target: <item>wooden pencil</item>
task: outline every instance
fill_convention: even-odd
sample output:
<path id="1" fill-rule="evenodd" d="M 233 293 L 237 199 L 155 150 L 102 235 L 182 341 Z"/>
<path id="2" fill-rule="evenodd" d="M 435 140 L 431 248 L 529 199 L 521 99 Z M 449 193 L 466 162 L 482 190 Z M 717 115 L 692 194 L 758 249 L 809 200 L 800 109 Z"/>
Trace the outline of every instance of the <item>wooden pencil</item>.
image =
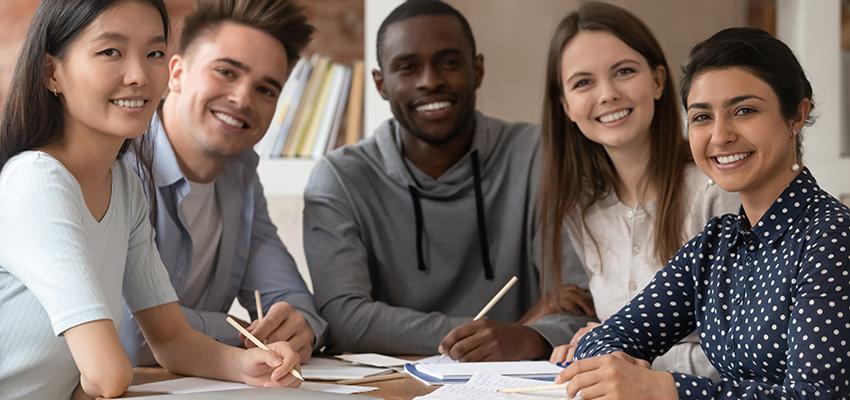
<path id="1" fill-rule="evenodd" d="M 261 298 L 259 290 L 255 290 L 254 293 L 257 312 L 258 318 L 258 322 L 262 322 L 264 315 L 262 305 Z"/>
<path id="2" fill-rule="evenodd" d="M 236 321 L 232 317 L 228 316 L 226 319 L 226 321 L 252 342 L 259 348 L 263 350 L 271 351 L 269 347 L 267 346 L 243 327 Z M 306 381 L 297 369 L 292 369 L 290 372 L 291 374 L 302 381 Z"/>

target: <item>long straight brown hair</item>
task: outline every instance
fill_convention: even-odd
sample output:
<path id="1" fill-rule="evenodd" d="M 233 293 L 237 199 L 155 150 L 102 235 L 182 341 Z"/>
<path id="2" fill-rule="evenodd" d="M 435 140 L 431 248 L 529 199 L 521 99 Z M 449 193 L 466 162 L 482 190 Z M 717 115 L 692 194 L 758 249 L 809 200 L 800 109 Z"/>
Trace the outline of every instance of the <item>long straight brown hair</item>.
<path id="1" fill-rule="evenodd" d="M 655 103 L 655 111 L 650 125 L 651 151 L 647 177 L 657 190 L 657 204 L 654 220 L 655 257 L 663 264 L 672 257 L 685 240 L 682 230 L 683 208 L 678 195 L 686 164 L 691 160 L 689 147 L 683 135 L 681 114 L 674 90 L 669 67 L 660 45 L 646 25 L 631 13 L 619 7 L 602 3 L 590 2 L 566 16 L 559 24 L 551 40 L 548 55 L 542 126 L 543 163 L 540 194 L 541 222 L 543 238 L 543 263 L 550 272 L 544 275 L 560 280 L 562 245 L 562 225 L 570 212 L 580 212 L 584 224 L 584 214 L 588 207 L 618 188 L 621 180 L 603 146 L 586 138 L 575 123 L 569 120 L 563 108 L 564 94 L 561 73 L 562 52 L 567 43 L 580 31 L 604 31 L 612 34 L 643 56 L 654 71 L 660 66 L 667 70 L 663 94 Z"/>

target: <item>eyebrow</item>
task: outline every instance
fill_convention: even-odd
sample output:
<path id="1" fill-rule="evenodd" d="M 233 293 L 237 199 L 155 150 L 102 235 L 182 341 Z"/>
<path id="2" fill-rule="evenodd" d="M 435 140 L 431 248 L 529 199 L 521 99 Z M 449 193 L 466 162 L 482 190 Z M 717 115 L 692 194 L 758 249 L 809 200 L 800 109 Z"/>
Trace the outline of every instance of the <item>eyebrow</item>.
<path id="1" fill-rule="evenodd" d="M 104 32 L 99 35 L 95 37 L 93 41 L 106 41 L 110 40 L 122 42 L 128 42 L 129 38 L 121 33 L 111 32 Z M 150 39 L 148 43 L 153 44 L 166 43 L 167 41 L 164 35 L 157 35 Z"/>
<path id="2" fill-rule="evenodd" d="M 619 61 L 614 64 L 610 67 L 610 71 L 616 69 L 625 64 L 639 64 L 639 62 L 635 60 L 627 58 Z M 579 76 L 587 76 L 592 75 L 590 72 L 579 71 L 572 74 L 565 82 L 569 82 L 575 78 Z"/>
<path id="3" fill-rule="evenodd" d="M 730 99 L 723 103 L 723 107 L 726 108 L 741 102 L 752 99 L 757 99 L 765 102 L 765 99 L 759 96 L 751 94 L 746 94 L 748 95 L 743 95 L 734 97 Z M 711 109 L 709 103 L 693 103 L 686 108 L 689 110 L 694 108 L 703 109 Z"/>
<path id="4" fill-rule="evenodd" d="M 432 57 L 442 57 L 448 55 L 462 55 L 463 51 L 459 48 L 446 48 L 437 51 Z M 412 53 L 404 53 L 399 55 L 393 56 L 390 60 L 390 64 L 404 60 L 416 58 L 420 55 L 410 52 Z"/>
<path id="5" fill-rule="evenodd" d="M 226 57 L 224 57 L 213 60 L 217 62 L 222 62 L 230 65 L 247 73 L 251 71 L 251 68 L 243 63 L 234 59 Z M 265 75 L 262 79 L 267 83 L 273 86 L 280 91 L 283 85 L 277 80 L 273 78 Z"/>

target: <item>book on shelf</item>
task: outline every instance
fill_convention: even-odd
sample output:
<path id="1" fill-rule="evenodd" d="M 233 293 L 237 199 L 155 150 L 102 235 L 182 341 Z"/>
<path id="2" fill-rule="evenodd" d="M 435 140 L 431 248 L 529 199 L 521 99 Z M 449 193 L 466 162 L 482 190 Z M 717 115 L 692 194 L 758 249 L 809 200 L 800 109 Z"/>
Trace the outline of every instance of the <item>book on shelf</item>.
<path id="1" fill-rule="evenodd" d="M 338 147 L 355 143 L 362 137 L 363 107 L 363 61 L 358 61 L 352 66 L 332 62 L 328 57 L 315 54 L 308 58 L 301 58 L 292 71 L 281 92 L 273 119 L 265 136 L 254 148 L 262 158 L 296 157 L 317 159 Z"/>

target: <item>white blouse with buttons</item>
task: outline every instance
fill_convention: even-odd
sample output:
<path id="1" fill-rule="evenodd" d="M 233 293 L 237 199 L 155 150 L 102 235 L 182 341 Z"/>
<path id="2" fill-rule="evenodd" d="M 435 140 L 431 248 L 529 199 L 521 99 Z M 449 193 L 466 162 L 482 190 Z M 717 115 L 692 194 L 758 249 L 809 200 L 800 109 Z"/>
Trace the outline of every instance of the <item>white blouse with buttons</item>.
<path id="1" fill-rule="evenodd" d="M 804 169 L 776 200 L 755 226 L 751 228 L 744 212 L 712 219 L 701 233 L 687 244 L 638 296 L 601 326 L 584 336 L 577 351 L 577 359 L 621 350 L 641 359 L 652 360 L 694 330 L 699 331 L 702 348 L 721 376 L 720 382 L 685 374 L 673 374 L 681 399 L 779 399 L 792 398 L 815 399 L 847 398 L 850 394 L 850 272 L 850 209 L 819 188 L 809 171 Z"/>
<path id="2" fill-rule="evenodd" d="M 616 194 L 612 193 L 593 204 L 585 212 L 583 225 L 578 215 L 572 215 L 566 222 L 567 236 L 573 239 L 573 245 L 583 262 L 589 277 L 589 286 L 598 318 L 603 321 L 627 304 L 639 290 L 643 289 L 664 265 L 656 259 L 654 244 L 654 223 L 655 203 L 650 204 L 643 208 L 631 208 L 620 202 Z M 710 218 L 727 213 L 736 213 L 740 206 L 738 196 L 724 191 L 715 185 L 709 184 L 709 180 L 692 162 L 686 166 L 680 193 L 684 214 L 682 229 L 682 244 L 700 232 Z M 699 375 L 717 379 L 718 375 L 699 347 L 697 335 L 692 335 L 665 355 L 655 360 L 653 368 Z"/>

